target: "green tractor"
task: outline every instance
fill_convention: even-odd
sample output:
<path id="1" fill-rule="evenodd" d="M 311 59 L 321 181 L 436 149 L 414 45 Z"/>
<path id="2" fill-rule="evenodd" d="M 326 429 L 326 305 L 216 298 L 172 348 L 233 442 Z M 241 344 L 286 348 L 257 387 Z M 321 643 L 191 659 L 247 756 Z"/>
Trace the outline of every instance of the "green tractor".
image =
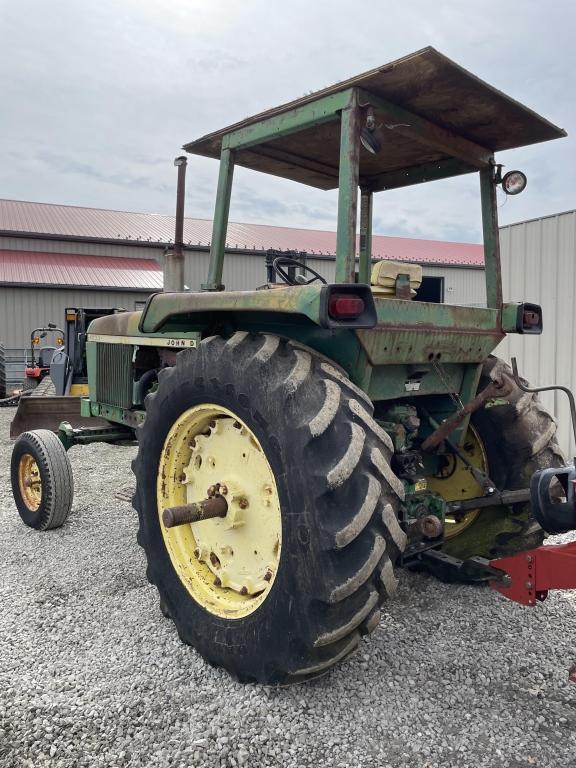
<path id="1" fill-rule="evenodd" d="M 379 622 L 381 605 L 397 588 L 396 566 L 428 568 L 445 577 L 487 582 L 498 577 L 492 561 L 537 546 L 543 541 L 542 511 L 530 493 L 530 478 L 546 476 L 552 502 L 552 474 L 565 466 L 555 438 L 555 422 L 515 372 L 491 354 L 507 333 L 539 334 L 543 316 L 537 304 L 502 302 L 496 194 L 499 185 L 509 194 L 521 192 L 527 180 L 520 171 L 503 174 L 493 152 L 562 137 L 565 132 L 466 71 L 430 47 L 405 58 L 185 144 L 186 152 L 220 159 L 209 271 L 200 291 L 183 291 L 182 207 L 186 158 L 179 158 L 179 199 L 175 247 L 165 263 L 165 292 L 152 295 L 143 311 L 110 315 L 91 322 L 86 346 L 90 397 L 82 400 L 82 416 L 104 419 L 107 424 L 76 429 L 63 422 L 57 434 L 42 430 L 23 433 L 14 445 L 11 485 L 24 523 L 43 530 L 63 524 L 72 503 L 72 477 L 66 449 L 96 441 L 137 441 L 134 505 L 139 517 L 138 543 L 145 549 L 148 579 L 158 588 L 161 611 L 173 621 L 183 641 L 242 681 L 283 684 L 314 678 L 351 654 Z M 471 307 L 414 301 L 422 274 L 419 265 L 371 261 L 371 226 L 373 193 L 469 173 L 479 174 L 485 257 L 486 307 Z M 286 254 L 268 260 L 268 282 L 255 291 L 226 291 L 222 279 L 230 198 L 235 164 L 326 190 L 338 188 L 336 275 L 333 282 Z"/>

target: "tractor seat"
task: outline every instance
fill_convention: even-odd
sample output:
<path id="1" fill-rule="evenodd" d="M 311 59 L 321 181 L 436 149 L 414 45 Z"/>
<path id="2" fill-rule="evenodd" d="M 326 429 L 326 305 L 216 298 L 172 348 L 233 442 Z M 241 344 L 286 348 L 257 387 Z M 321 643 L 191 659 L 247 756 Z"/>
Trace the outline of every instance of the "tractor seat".
<path id="1" fill-rule="evenodd" d="M 414 296 L 422 281 L 422 269 L 421 265 L 385 260 L 381 260 L 373 265 L 371 276 L 371 289 L 374 296 L 382 298 L 391 298 L 410 299 Z"/>
<path id="2" fill-rule="evenodd" d="M 38 361 L 40 368 L 47 368 L 50 366 L 56 347 L 44 347 L 39 350 Z"/>

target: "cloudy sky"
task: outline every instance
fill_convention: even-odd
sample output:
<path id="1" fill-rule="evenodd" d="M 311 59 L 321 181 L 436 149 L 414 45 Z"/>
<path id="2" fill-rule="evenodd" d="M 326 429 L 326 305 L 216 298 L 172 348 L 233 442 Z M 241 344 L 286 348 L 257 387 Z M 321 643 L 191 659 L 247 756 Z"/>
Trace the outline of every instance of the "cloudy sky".
<path id="1" fill-rule="evenodd" d="M 407 0 L 401 3 L 384 0 L 289 0 L 97 0 L 0 0 L 0 41 L 1 139 L 0 197 L 135 211 L 173 213 L 176 177 L 172 161 L 185 142 L 250 115 L 374 67 L 431 44 L 463 66 L 567 130 L 569 138 L 500 154 L 499 161 L 527 172 L 530 185 L 521 196 L 501 199 L 500 220 L 502 224 L 576 208 L 576 98 L 576 2 L 569 0 Z M 471 176 L 377 195 L 374 231 L 385 234 L 471 241 L 480 240 L 477 180 Z M 335 195 L 238 168 L 231 207 L 231 220 L 335 230 Z M 188 165 L 187 215 L 211 219 L 218 163 L 194 156 Z"/>

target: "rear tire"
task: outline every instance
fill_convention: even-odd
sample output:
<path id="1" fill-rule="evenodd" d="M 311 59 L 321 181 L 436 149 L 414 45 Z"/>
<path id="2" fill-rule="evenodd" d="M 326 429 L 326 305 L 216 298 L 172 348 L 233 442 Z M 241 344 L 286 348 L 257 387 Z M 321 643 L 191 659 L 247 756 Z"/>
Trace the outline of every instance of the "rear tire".
<path id="1" fill-rule="evenodd" d="M 228 341 L 216 336 L 203 340 L 197 349 L 180 352 L 175 367 L 160 373 L 158 390 L 146 398 L 147 421 L 138 429 L 139 451 L 133 465 L 137 483 L 134 505 L 139 515 L 139 542 L 146 552 L 148 579 L 158 587 L 162 612 L 172 619 L 182 640 L 191 645 L 212 665 L 223 667 L 239 680 L 272 684 L 298 682 L 323 673 L 356 649 L 361 637 L 378 626 L 380 604 L 397 586 L 392 566 L 407 542 L 395 515 L 404 489 L 390 468 L 391 440 L 372 419 L 372 406 L 365 394 L 329 363 L 294 344 L 274 336 L 237 332 Z M 197 602 L 178 575 L 166 545 L 158 511 L 158 488 L 171 478 L 157 476 L 166 451 L 174 447 L 165 441 L 174 423 L 196 404 L 214 404 L 233 413 L 253 432 L 272 470 L 278 492 L 281 515 L 281 547 L 277 571 L 267 596 L 250 614 L 232 619 L 219 615 Z"/>
<path id="2" fill-rule="evenodd" d="M 505 398 L 492 400 L 472 416 L 472 422 L 480 437 L 487 455 L 489 475 L 499 490 L 515 490 L 529 487 L 532 474 L 540 469 L 564 466 L 566 462 L 556 439 L 556 423 L 552 415 L 544 408 L 536 394 L 523 392 L 515 384 L 512 392 Z M 459 535 L 444 544 L 444 550 L 455 557 L 464 558 L 477 555 L 489 558 L 502 557 L 539 546 L 545 538 L 545 533 L 532 515 L 529 503 L 483 509 L 472 524 Z M 485 363 L 479 385 L 479 392 L 490 383 L 490 373 L 503 369 L 508 376 L 512 376 L 511 368 L 501 359 L 491 356 Z"/>
<path id="3" fill-rule="evenodd" d="M 11 460 L 11 480 L 13 496 L 22 521 L 29 527 L 42 531 L 59 527 L 64 523 L 71 509 L 73 497 L 73 478 L 71 466 L 66 452 L 61 442 L 55 434 L 48 430 L 37 430 L 22 433 L 15 442 Z"/>

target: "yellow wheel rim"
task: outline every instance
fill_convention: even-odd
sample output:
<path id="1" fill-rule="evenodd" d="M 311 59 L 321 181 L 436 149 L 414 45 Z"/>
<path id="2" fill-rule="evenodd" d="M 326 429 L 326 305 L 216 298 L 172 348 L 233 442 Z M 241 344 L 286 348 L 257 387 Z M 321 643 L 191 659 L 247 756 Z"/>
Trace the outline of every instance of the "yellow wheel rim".
<path id="1" fill-rule="evenodd" d="M 436 476 L 428 476 L 427 481 L 429 490 L 439 494 L 447 501 L 457 501 L 478 497 L 484 495 L 484 490 L 475 479 L 466 464 L 456 455 L 445 456 L 445 463 Z M 479 436 L 475 429 L 470 425 L 463 445 L 461 449 L 468 460 L 473 466 L 485 472 L 488 467 L 485 451 Z M 444 535 L 447 541 L 459 535 L 473 523 L 480 513 L 479 509 L 468 511 L 459 516 L 451 515 L 446 515 Z"/>
<path id="2" fill-rule="evenodd" d="M 35 459 L 31 454 L 23 454 L 20 459 L 18 469 L 18 475 L 20 495 L 29 511 L 33 512 L 37 512 L 41 504 L 42 498 L 42 483 L 39 469 Z"/>
<path id="3" fill-rule="evenodd" d="M 157 503 L 160 524 L 165 545 L 174 568 L 182 583 L 196 602 L 213 614 L 230 619 L 244 618 L 261 606 L 269 594 L 278 570 L 281 546 L 281 511 L 274 474 L 259 441 L 247 425 L 232 412 L 220 405 L 202 404 L 186 410 L 174 423 L 165 441 L 158 468 Z M 202 501 L 217 483 L 229 506 L 226 518 L 216 518 L 166 529 L 161 518 L 165 508 Z"/>

